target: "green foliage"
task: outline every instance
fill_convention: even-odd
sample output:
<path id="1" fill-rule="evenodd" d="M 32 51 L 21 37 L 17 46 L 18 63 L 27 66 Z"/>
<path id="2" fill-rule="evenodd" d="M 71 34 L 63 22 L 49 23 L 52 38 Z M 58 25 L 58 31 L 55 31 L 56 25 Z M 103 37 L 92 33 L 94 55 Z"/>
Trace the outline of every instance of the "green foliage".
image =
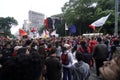
<path id="1" fill-rule="evenodd" d="M 4 32 L 4 36 L 8 36 L 6 35 L 10 36 L 11 34 L 10 30 L 13 25 L 18 25 L 17 19 L 16 21 L 13 17 L 9 17 L 3 18 L 5 17 L 0 17 L 0 30 Z"/>
<path id="2" fill-rule="evenodd" d="M 41 25 L 43 26 L 39 28 L 38 31 L 41 35 L 44 29 L 45 31 L 45 25 Z"/>
<path id="3" fill-rule="evenodd" d="M 115 6 L 114 8 L 115 4 L 114 6 L 114 0 L 69 0 L 69 2 L 66 2 L 63 8 L 62 9 L 64 16 L 65 17 L 63 17 L 66 23 L 70 25 L 73 24 L 75 24 L 77 28 L 77 35 L 88 32 L 93 32 L 93 30 L 88 27 L 88 25 L 102 17 L 108 15 L 110 13 L 111 13 L 110 17 L 108 19 L 105 24 L 104 26 L 103 24 L 103 30 L 102 28 L 103 33 L 106 33 L 113 32 L 114 28 L 114 14 L 115 16 L 114 12 Z"/>

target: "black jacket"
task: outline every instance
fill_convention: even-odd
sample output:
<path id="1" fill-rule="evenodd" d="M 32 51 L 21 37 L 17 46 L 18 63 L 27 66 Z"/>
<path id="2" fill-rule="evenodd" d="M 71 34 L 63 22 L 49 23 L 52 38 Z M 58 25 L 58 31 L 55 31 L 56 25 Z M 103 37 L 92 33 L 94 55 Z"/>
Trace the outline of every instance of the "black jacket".
<path id="1" fill-rule="evenodd" d="M 104 44 L 98 44 L 94 47 L 93 51 L 93 55 L 94 59 L 106 59 L 108 54 L 108 50 L 106 45 Z"/>
<path id="2" fill-rule="evenodd" d="M 49 56 L 51 57 L 47 58 L 45 64 L 47 68 L 47 72 L 46 76 L 47 74 L 47 79 L 50 80 L 61 80 L 61 76 L 62 70 L 61 72 L 62 66 L 58 58 L 57 58 L 53 56 Z"/>

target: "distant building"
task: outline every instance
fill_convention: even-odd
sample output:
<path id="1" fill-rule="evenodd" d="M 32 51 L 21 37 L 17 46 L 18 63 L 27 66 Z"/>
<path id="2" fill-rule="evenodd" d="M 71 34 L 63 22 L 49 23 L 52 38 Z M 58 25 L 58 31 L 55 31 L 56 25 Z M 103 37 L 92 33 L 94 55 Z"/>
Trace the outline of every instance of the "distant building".
<path id="1" fill-rule="evenodd" d="M 29 20 L 31 23 L 31 27 L 37 27 L 38 28 L 42 26 L 44 21 L 44 14 L 36 12 L 30 10 L 29 13 Z"/>
<path id="2" fill-rule="evenodd" d="M 23 29 L 26 30 L 26 31 L 30 29 L 30 21 L 28 20 L 24 20 Z"/>
<path id="3" fill-rule="evenodd" d="M 44 23 L 44 19 L 45 15 L 41 13 L 33 11 L 30 10 L 28 13 L 28 20 L 24 20 L 23 28 L 26 30 L 30 30 L 31 28 L 35 27 L 39 29 L 43 24 Z"/>

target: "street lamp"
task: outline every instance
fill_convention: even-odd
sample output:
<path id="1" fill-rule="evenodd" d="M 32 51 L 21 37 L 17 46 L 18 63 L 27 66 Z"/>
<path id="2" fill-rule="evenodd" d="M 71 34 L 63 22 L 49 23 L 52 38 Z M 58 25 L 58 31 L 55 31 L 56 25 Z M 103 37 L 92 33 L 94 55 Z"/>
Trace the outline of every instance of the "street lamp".
<path id="1" fill-rule="evenodd" d="M 114 35 L 118 35 L 118 19 L 119 15 L 120 11 L 119 13 L 118 8 L 120 1 L 120 0 L 115 0 L 115 24 Z"/>

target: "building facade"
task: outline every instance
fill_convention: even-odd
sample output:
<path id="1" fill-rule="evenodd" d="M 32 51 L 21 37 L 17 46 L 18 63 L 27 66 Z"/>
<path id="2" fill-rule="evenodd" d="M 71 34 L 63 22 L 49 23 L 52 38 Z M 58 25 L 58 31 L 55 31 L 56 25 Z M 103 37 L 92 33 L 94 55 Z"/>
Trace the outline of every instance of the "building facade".
<path id="1" fill-rule="evenodd" d="M 28 13 L 28 20 L 24 20 L 23 28 L 26 30 L 29 30 L 34 27 L 39 29 L 41 26 L 42 28 L 42 26 L 44 23 L 44 19 L 45 15 L 41 13 L 33 11 L 30 10 Z"/>

